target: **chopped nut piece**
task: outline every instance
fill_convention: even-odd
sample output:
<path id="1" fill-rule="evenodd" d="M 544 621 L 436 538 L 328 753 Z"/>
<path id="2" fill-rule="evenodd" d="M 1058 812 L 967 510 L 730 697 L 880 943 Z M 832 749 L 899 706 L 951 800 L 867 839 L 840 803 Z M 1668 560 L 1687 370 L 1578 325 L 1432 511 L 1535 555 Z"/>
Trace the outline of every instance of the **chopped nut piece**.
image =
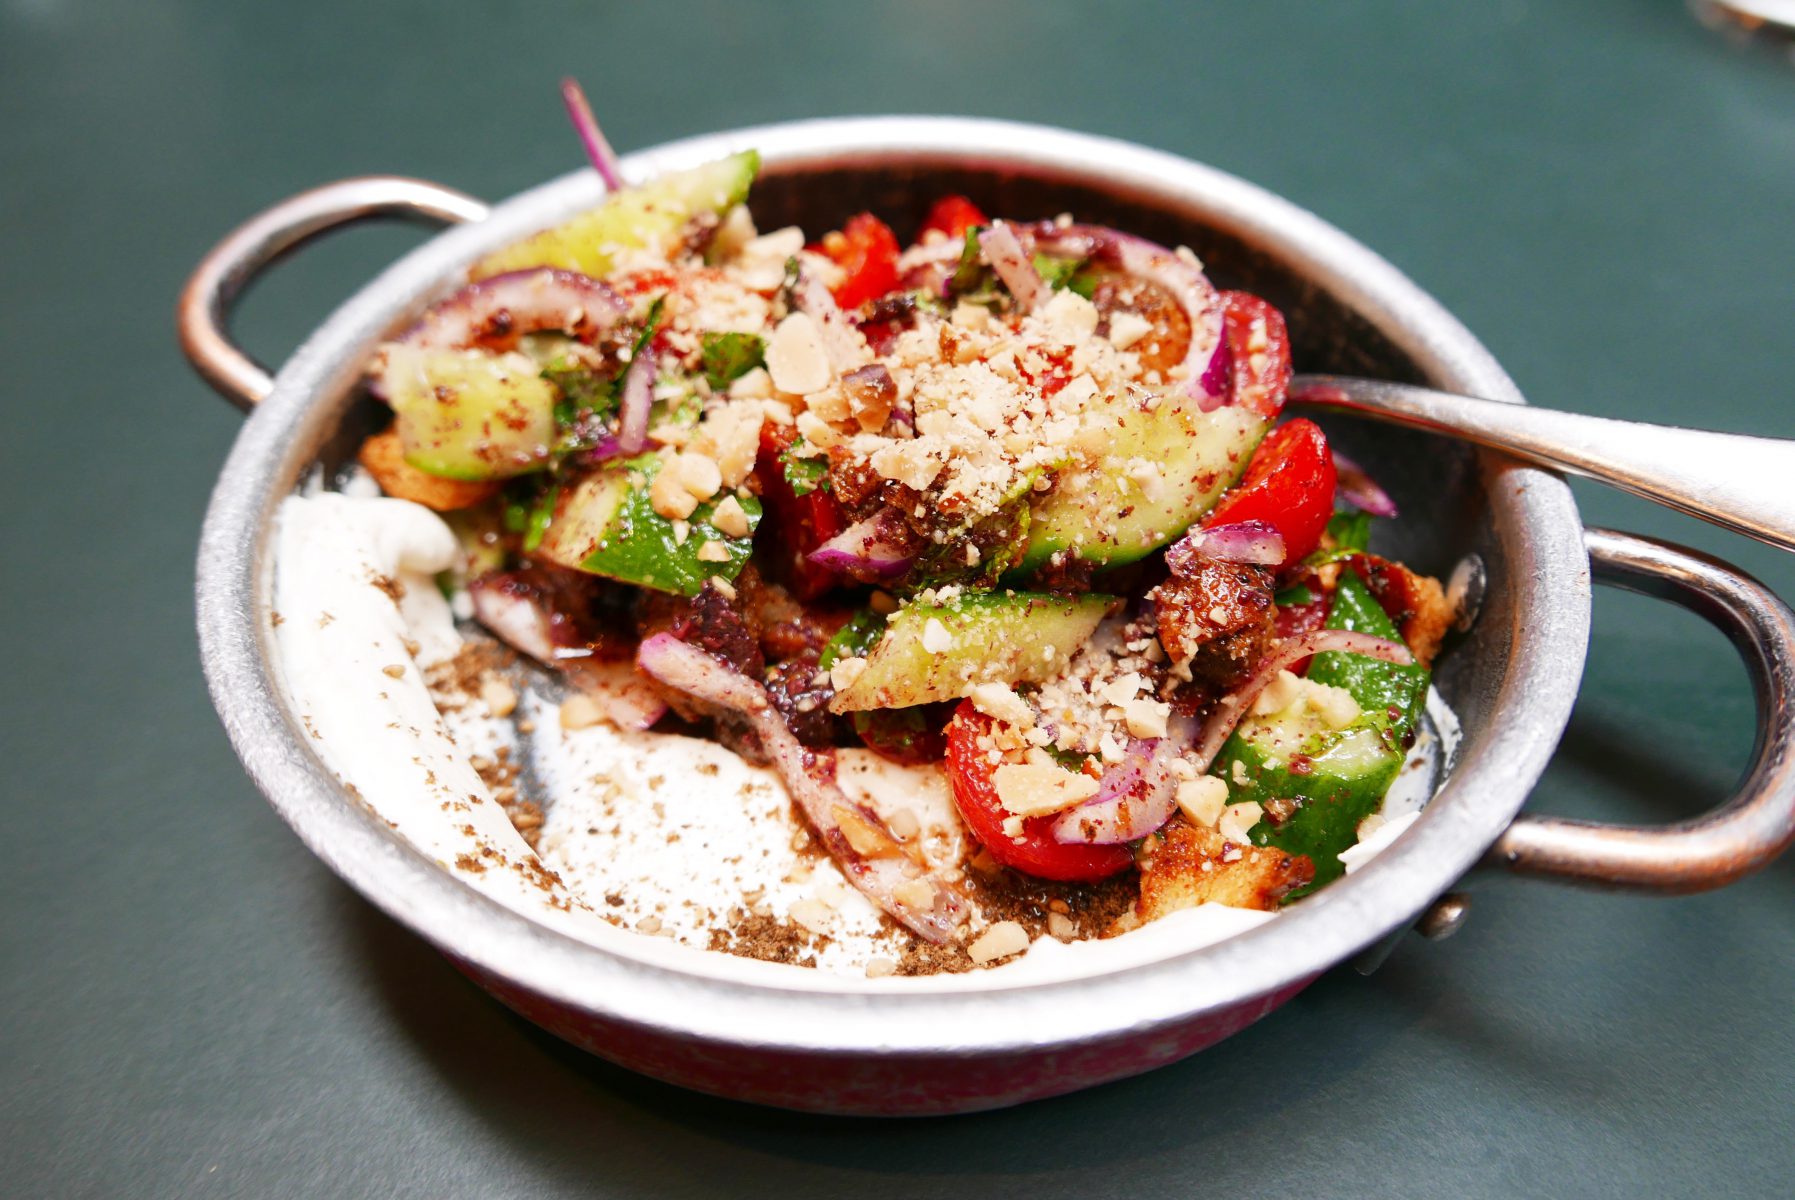
<path id="1" fill-rule="evenodd" d="M 1047 918 L 1047 930 L 1050 936 L 1062 941 L 1068 941 L 1076 937 L 1078 929 L 1077 924 L 1068 916 L 1055 912 L 1050 912 Z"/>
<path id="2" fill-rule="evenodd" d="M 968 954 L 974 963 L 980 965 L 1023 952 L 1028 948 L 1029 940 L 1027 932 L 1017 921 L 1005 920 L 993 924 L 967 947 Z"/>
<path id="3" fill-rule="evenodd" d="M 731 383 L 728 390 L 730 397 L 734 399 L 770 399 L 773 392 L 773 385 L 769 373 L 762 367 L 757 366 L 746 372 Z"/>
<path id="4" fill-rule="evenodd" d="M 734 494 L 724 498 L 715 508 L 710 519 L 711 524 L 720 531 L 731 537 L 746 537 L 750 531 L 748 515 Z"/>
<path id="5" fill-rule="evenodd" d="M 1025 729 L 1032 727 L 1035 722 L 1034 710 L 1009 686 L 1002 683 L 984 683 L 973 687 L 970 697 L 974 705 L 979 711 L 1000 721 Z"/>
<path id="6" fill-rule="evenodd" d="M 830 924 L 831 910 L 819 900 L 807 898 L 793 902 L 788 911 L 788 916 L 793 922 L 814 934 L 827 934 Z"/>
<path id="7" fill-rule="evenodd" d="M 1288 670 L 1282 670 L 1254 699 L 1251 710 L 1254 715 L 1263 716 L 1280 712 L 1289 707 L 1302 691 L 1304 681 Z"/>
<path id="8" fill-rule="evenodd" d="M 899 852 L 899 847 L 885 832 L 854 809 L 841 805 L 833 805 L 831 814 L 849 844 L 857 854 L 869 858 L 879 857 Z"/>
<path id="9" fill-rule="evenodd" d="M 575 694 L 562 703 L 559 714 L 559 722 L 563 730 L 570 731 L 583 729 L 599 724 L 604 718 L 602 710 L 595 700 L 583 694 Z"/>
<path id="10" fill-rule="evenodd" d="M 699 502 L 685 486 L 674 470 L 664 466 L 655 476 L 649 488 L 651 506 L 656 513 L 671 520 L 689 518 Z"/>
<path id="11" fill-rule="evenodd" d="M 482 699 L 486 705 L 491 716 L 498 718 L 506 717 L 516 710 L 518 699 L 517 694 L 509 682 L 498 678 L 488 678 L 482 682 L 480 692 Z"/>
<path id="12" fill-rule="evenodd" d="M 942 654 L 952 650 L 955 644 L 955 639 L 938 618 L 930 617 L 925 623 L 921 639 L 924 649 L 932 654 Z"/>
<path id="13" fill-rule="evenodd" d="M 403 664 L 391 664 L 382 668 L 382 673 L 387 676 L 396 679 L 403 678 L 406 672 L 406 670 Z"/>
<path id="14" fill-rule="evenodd" d="M 1100 787 L 1099 781 L 1088 775 L 1067 771 L 1056 764 L 1024 763 L 1005 763 L 993 772 L 993 782 L 999 798 L 1006 810 L 1018 816 L 1032 816 L 1063 811 L 1095 795 Z"/>
<path id="15" fill-rule="evenodd" d="M 1160 738 L 1166 735 L 1171 704 L 1142 697 L 1124 704 L 1125 722 L 1130 735 L 1139 738 Z"/>
<path id="16" fill-rule="evenodd" d="M 1263 808 L 1257 802 L 1247 801 L 1230 805 L 1223 809 L 1216 823 L 1217 830 L 1227 841 L 1242 846 L 1248 842 L 1248 833 L 1263 817 Z"/>
<path id="17" fill-rule="evenodd" d="M 867 670 L 867 660 L 862 657 L 846 657 L 837 660 L 831 667 L 829 671 L 830 680 L 835 691 L 840 692 L 850 687 Z"/>
<path id="18" fill-rule="evenodd" d="M 1110 319 L 1109 340 L 1118 350 L 1128 350 L 1153 328 L 1152 323 L 1137 313 L 1120 311 L 1113 314 Z"/>
<path id="19" fill-rule="evenodd" d="M 935 891 L 928 881 L 923 879 L 911 879 L 895 887 L 892 893 L 895 900 L 905 907 L 920 910 L 928 910 L 932 908 L 935 900 Z"/>
<path id="20" fill-rule="evenodd" d="M 640 932 L 647 934 L 659 933 L 663 923 L 660 917 L 651 914 L 641 918 L 636 924 L 635 928 Z"/>
<path id="21" fill-rule="evenodd" d="M 1214 827 L 1227 804 L 1229 790 L 1225 780 L 1212 776 L 1201 776 L 1178 783 L 1175 798 L 1180 809 L 1192 823 L 1200 828 Z"/>
<path id="22" fill-rule="evenodd" d="M 1310 709 L 1333 729 L 1343 729 L 1358 719 L 1361 713 L 1360 707 L 1351 693 L 1343 688 L 1309 681 L 1305 699 Z"/>
<path id="23" fill-rule="evenodd" d="M 669 468 L 675 472 L 679 481 L 693 497 L 702 502 L 714 496 L 722 487 L 721 472 L 716 461 L 702 454 L 687 452 L 679 454 Z"/>
<path id="24" fill-rule="evenodd" d="M 775 386 L 787 393 L 803 395 L 820 390 L 830 382 L 833 376 L 822 339 L 812 319 L 806 313 L 791 313 L 775 328 L 768 342 L 765 354 L 767 368 Z"/>
<path id="25" fill-rule="evenodd" d="M 718 563 L 728 562 L 730 557 L 727 546 L 723 542 L 713 539 L 708 539 L 700 545 L 695 555 L 697 562 Z"/>
<path id="26" fill-rule="evenodd" d="M 874 957 L 865 964 L 865 974 L 867 978 L 878 978 L 887 977 L 895 974 L 898 965 L 894 960 L 883 957 Z"/>

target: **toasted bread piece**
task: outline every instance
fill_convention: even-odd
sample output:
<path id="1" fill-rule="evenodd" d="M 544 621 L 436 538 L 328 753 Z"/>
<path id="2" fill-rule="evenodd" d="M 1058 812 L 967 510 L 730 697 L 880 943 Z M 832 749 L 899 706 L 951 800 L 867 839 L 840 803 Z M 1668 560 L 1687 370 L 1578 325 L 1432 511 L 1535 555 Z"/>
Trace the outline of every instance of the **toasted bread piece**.
<path id="1" fill-rule="evenodd" d="M 470 507 L 496 494 L 501 485 L 499 481 L 458 481 L 433 475 L 411 465 L 404 460 L 401 440 L 395 428 L 390 428 L 365 440 L 358 452 L 358 461 L 373 477 L 387 495 L 416 502 L 436 511 L 450 511 Z"/>
<path id="2" fill-rule="evenodd" d="M 1162 831 L 1156 849 L 1141 862 L 1140 895 L 1130 926 L 1202 903 L 1217 903 L 1274 912 L 1286 894 L 1314 879 L 1312 860 L 1275 849 L 1232 844 L 1216 831 L 1175 820 Z"/>

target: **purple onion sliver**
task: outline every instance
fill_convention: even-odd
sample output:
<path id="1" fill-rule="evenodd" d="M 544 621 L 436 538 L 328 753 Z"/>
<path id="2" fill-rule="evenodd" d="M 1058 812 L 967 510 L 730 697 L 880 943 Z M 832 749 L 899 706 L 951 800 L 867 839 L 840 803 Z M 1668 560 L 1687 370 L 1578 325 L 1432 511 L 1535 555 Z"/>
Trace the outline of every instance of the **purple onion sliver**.
<path id="1" fill-rule="evenodd" d="M 980 249 L 989 263 L 1015 299 L 1018 307 L 1024 313 L 1033 312 L 1046 298 L 1051 289 L 1045 284 L 1012 228 L 1004 222 L 999 222 L 977 234 Z"/>
<path id="2" fill-rule="evenodd" d="M 631 363 L 624 377 L 620 406 L 620 414 L 617 444 L 623 454 L 636 454 L 645 447 L 655 368 L 652 347 L 644 346 Z"/>
<path id="3" fill-rule="evenodd" d="M 1263 522 L 1250 521 L 1207 528 L 1201 532 L 1200 551 L 1211 558 L 1223 561 L 1256 565 L 1277 566 L 1285 560 L 1286 546 L 1282 535 L 1273 527 Z"/>
<path id="4" fill-rule="evenodd" d="M 574 78 L 568 77 L 561 82 L 561 92 L 570 119 L 595 170 L 611 192 L 621 191 L 624 187 L 618 158 L 599 127 L 583 90 Z"/>
<path id="5" fill-rule="evenodd" d="M 1339 496 L 1363 511 L 1380 518 L 1393 518 L 1399 515 L 1397 505 L 1384 489 L 1355 461 L 1336 450 L 1333 454 L 1337 475 L 1337 492 Z"/>

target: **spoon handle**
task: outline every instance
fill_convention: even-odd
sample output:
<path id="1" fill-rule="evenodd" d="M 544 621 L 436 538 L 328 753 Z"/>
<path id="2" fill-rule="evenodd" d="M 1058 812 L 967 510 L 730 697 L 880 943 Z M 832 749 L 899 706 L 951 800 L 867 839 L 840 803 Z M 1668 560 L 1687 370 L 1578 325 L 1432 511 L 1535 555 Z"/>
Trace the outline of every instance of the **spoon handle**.
<path id="1" fill-rule="evenodd" d="M 1473 398 L 1403 384 L 1338 376 L 1302 375 L 1291 379 L 1292 402 L 1353 414 L 1465 439 L 1527 460 L 1585 476 L 1789 550 L 1795 550 L 1795 441 L 1688 429 L 1575 414 Z"/>

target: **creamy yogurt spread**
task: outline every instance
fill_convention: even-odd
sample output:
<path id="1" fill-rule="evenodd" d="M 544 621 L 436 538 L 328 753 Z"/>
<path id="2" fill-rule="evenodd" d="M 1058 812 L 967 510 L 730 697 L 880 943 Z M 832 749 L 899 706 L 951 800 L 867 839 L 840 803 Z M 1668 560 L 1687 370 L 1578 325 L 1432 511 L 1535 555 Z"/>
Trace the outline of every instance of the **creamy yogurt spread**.
<path id="1" fill-rule="evenodd" d="M 892 923 L 813 845 L 778 776 L 706 738 L 593 724 L 564 730 L 554 687 L 510 670 L 517 707 L 496 717 L 487 697 L 448 670 L 468 648 L 436 578 L 458 554 L 454 535 L 438 516 L 410 502 L 374 496 L 316 493 L 287 499 L 278 514 L 272 620 L 281 689 L 314 749 L 358 799 L 405 840 L 469 885 L 523 915 L 582 940 L 615 949 L 619 929 L 701 951 L 720 950 L 857 977 L 928 970 L 914 959 L 918 940 Z M 867 750 L 840 750 L 837 776 L 845 794 L 870 806 L 935 867 L 958 876 L 976 873 L 945 776 L 939 765 L 899 766 Z M 1274 914 L 1209 902 L 1175 913 L 1109 942 L 1038 936 L 1024 954 L 1001 956 L 1006 973 L 1057 973 L 1119 957 L 1115 943 L 1153 935 L 1192 948 L 1271 920 Z M 1429 705 L 1430 723 L 1375 820 L 1365 822 L 1359 843 L 1340 856 L 1349 872 L 1358 870 L 1415 820 L 1457 743 L 1457 724 L 1436 694 Z M 474 763 L 508 758 L 542 810 L 531 846 Z M 967 941 L 1002 921 L 1002 912 L 974 905 Z"/>

